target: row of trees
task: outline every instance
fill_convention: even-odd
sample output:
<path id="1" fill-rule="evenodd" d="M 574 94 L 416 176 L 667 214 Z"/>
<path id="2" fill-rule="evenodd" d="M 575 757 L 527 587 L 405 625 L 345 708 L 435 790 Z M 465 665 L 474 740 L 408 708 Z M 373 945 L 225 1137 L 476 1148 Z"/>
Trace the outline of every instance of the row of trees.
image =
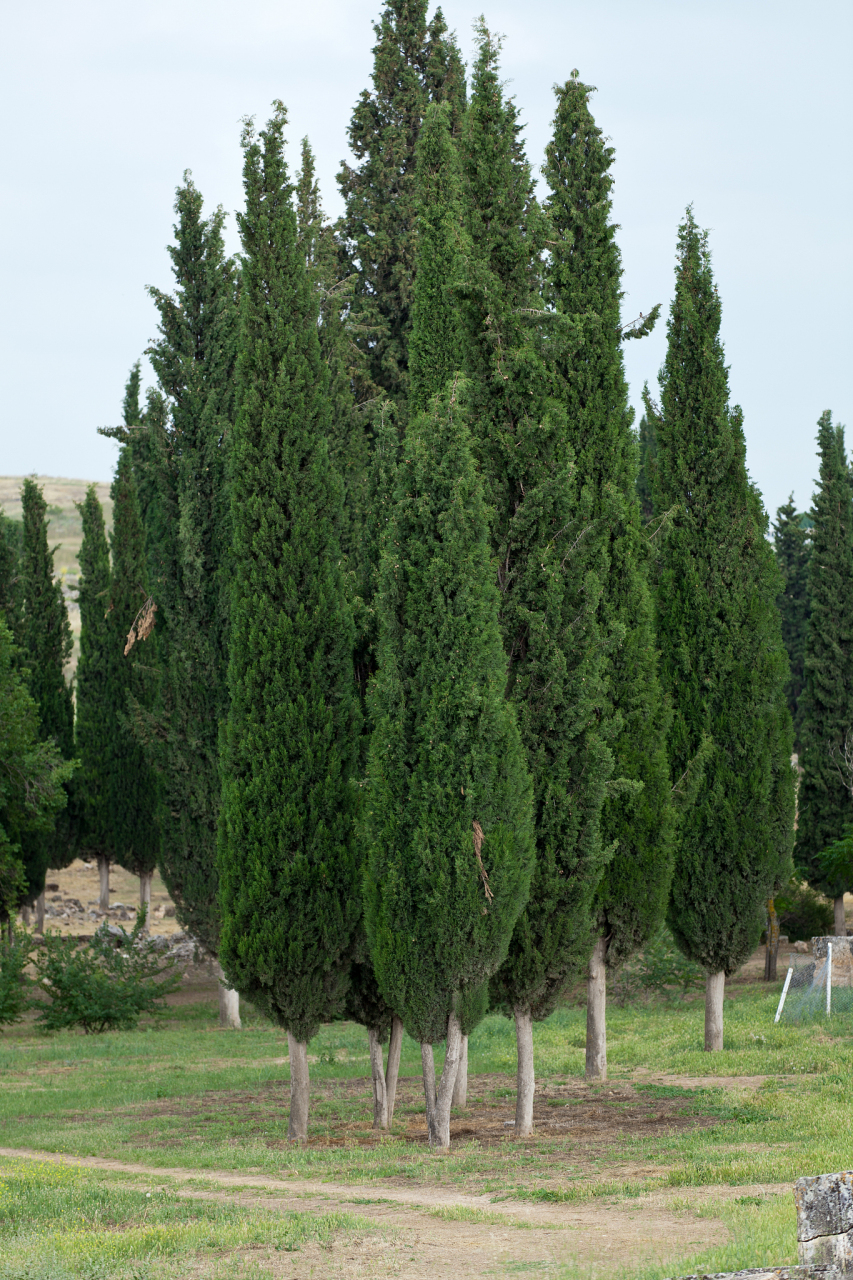
<path id="1" fill-rule="evenodd" d="M 290 1136 L 304 1138 L 308 1120 L 307 1044 L 322 1021 L 350 1016 L 369 1028 L 377 1126 L 391 1123 L 402 1027 L 421 1043 L 430 1141 L 447 1146 L 451 1103 L 464 1101 L 468 1035 L 489 1006 L 515 1018 L 518 1046 L 517 1134 L 531 1131 L 534 1076 L 532 1025 L 550 1014 L 580 973 L 588 973 L 587 1075 L 606 1077 L 605 977 L 668 920 L 681 949 L 707 970 L 706 1048 L 721 1049 L 723 983 L 758 941 L 767 897 L 790 876 L 794 802 L 787 664 L 776 600 L 781 588 L 760 496 L 747 477 L 741 412 L 731 406 L 707 239 L 688 210 L 681 230 L 659 403 L 649 396 L 637 446 L 621 346 L 650 332 L 660 308 L 626 326 L 621 321 L 621 264 L 611 212 L 613 154 L 590 112 L 591 89 L 574 75 L 560 87 L 538 201 L 516 110 L 500 79 L 499 44 L 481 22 L 469 92 L 457 46 L 423 0 L 388 0 L 376 28 L 373 85 L 357 102 L 349 132 L 355 163 L 339 174 L 346 213 L 334 228 L 324 218 L 307 141 L 294 181 L 286 168 L 283 105 L 260 132 L 245 124 L 240 260 L 224 255 L 221 210 L 204 219 L 200 194 L 187 176 L 176 200 L 173 296 L 151 289 L 161 327 L 149 354 L 158 382 L 140 406 L 138 368 L 131 375 L 121 428 L 111 565 L 94 493 L 85 501 L 74 801 L 81 840 L 120 860 L 153 849 L 182 921 L 219 960 L 229 982 L 288 1031 L 291 1069 Z M 436 1080 L 432 1045 L 446 1042 L 442 1078 Z"/>

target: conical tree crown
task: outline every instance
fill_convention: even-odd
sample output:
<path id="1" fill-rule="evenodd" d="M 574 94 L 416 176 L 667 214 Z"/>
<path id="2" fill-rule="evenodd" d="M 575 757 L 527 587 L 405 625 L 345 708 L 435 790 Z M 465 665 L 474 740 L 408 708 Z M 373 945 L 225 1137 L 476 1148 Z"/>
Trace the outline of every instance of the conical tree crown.
<path id="1" fill-rule="evenodd" d="M 370 752 L 367 820 L 369 847 L 365 908 L 368 937 L 379 986 L 412 1035 L 424 1043 L 442 1039 L 459 994 L 479 988 L 503 960 L 515 921 L 527 898 L 532 864 L 530 785 L 514 714 L 504 697 L 505 663 L 497 617 L 497 595 L 490 562 L 487 514 L 455 382 L 409 425 L 393 515 L 381 568 L 379 666 L 372 702 L 374 729 Z"/>
<path id="2" fill-rule="evenodd" d="M 243 134 L 246 207 L 239 219 L 243 250 L 239 376 L 240 406 L 234 429 L 232 507 L 234 538 L 229 684 L 231 700 L 226 732 L 219 864 L 222 923 L 220 959 L 232 983 L 302 1041 L 341 1010 L 346 993 L 350 946 L 361 914 L 358 869 L 352 835 L 355 795 L 350 779 L 358 756 L 359 716 L 352 675 L 353 626 L 342 578 L 337 531 L 343 489 L 329 461 L 327 379 L 320 352 L 315 292 L 305 268 L 284 154 L 285 109 L 278 103 L 273 118 L 257 137 L 248 124 Z"/>
<path id="3" fill-rule="evenodd" d="M 110 557 L 102 510 L 95 487 L 90 485 L 83 504 L 78 504 L 83 529 L 78 596 L 81 619 L 80 650 L 76 676 L 76 741 L 81 767 L 75 779 L 75 789 L 81 812 L 83 846 L 96 854 L 113 855 L 113 845 L 110 824 L 110 762 L 113 740 L 118 729 L 117 715 L 125 710 L 123 703 L 117 701 L 118 680 L 120 676 L 121 651 L 115 643 L 115 631 L 110 617 L 111 593 Z"/>
<path id="4" fill-rule="evenodd" d="M 777 598 L 782 624 L 782 635 L 790 665 L 790 676 L 787 688 L 787 699 L 795 730 L 795 747 L 800 748 L 800 728 L 803 709 L 801 704 L 805 678 L 804 664 L 806 635 L 809 615 L 809 564 L 811 549 L 810 531 L 801 514 L 796 512 L 792 494 L 787 502 L 778 508 L 773 529 L 773 541 L 777 560 L 782 576 L 782 590 Z"/>
<path id="5" fill-rule="evenodd" d="M 705 768 L 695 801 L 681 819 L 669 919 L 679 947 L 709 971 L 731 973 L 753 948 L 761 931 L 765 899 L 789 872 L 793 828 L 792 726 L 783 700 L 788 673 L 775 600 L 779 585 L 778 572 L 765 536 L 767 522 L 759 496 L 747 476 L 741 411 L 728 405 L 728 376 L 719 335 L 721 307 L 713 279 L 707 242 L 689 210 L 680 231 L 675 298 L 671 307 L 667 356 L 661 374 L 662 412 L 647 401 L 647 413 L 654 413 L 659 452 L 654 503 L 659 511 L 676 509 L 662 554 L 658 588 L 658 624 L 664 685 L 673 699 L 674 715 L 668 752 L 677 790 L 686 786 L 702 760 Z"/>
<path id="6" fill-rule="evenodd" d="M 811 514 L 814 523 L 808 578 L 810 614 L 806 634 L 804 661 L 805 683 L 800 730 L 802 749 L 800 761 L 803 773 L 799 792 L 796 859 L 811 883 L 834 898 L 852 887 L 838 878 L 828 879 L 822 871 L 819 854 L 844 834 L 851 822 L 850 780 L 843 765 L 845 743 L 853 743 L 853 507 L 843 428 L 834 424 L 828 411 L 821 416 L 818 426 L 820 476 Z"/>

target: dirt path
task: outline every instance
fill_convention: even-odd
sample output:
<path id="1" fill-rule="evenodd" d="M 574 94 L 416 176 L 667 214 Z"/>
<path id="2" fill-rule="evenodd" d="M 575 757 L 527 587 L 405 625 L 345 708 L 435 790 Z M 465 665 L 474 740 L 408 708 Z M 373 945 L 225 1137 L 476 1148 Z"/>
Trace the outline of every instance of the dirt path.
<path id="1" fill-rule="evenodd" d="M 169 1184 L 176 1194 L 190 1198 L 227 1200 L 285 1211 L 328 1213 L 333 1207 L 369 1220 L 374 1229 L 355 1235 L 344 1235 L 329 1247 L 309 1246 L 293 1256 L 253 1251 L 245 1257 L 261 1263 L 275 1276 L 302 1278 L 316 1275 L 341 1280 L 370 1280 L 381 1275 L 416 1280 L 438 1275 L 463 1280 L 515 1271 L 546 1275 L 571 1260 L 592 1268 L 603 1278 L 617 1266 L 645 1259 L 670 1260 L 726 1239 L 726 1227 L 715 1217 L 697 1217 L 693 1209 L 746 1194 L 790 1194 L 790 1186 L 713 1187 L 659 1192 L 626 1202 L 555 1205 L 503 1200 L 434 1187 L 398 1188 L 373 1183 L 360 1187 L 336 1183 L 174 1167 L 164 1168 L 95 1157 L 76 1157 L 26 1149 L 0 1148 L 0 1156 L 41 1160 L 92 1169 L 136 1175 L 146 1189 Z"/>

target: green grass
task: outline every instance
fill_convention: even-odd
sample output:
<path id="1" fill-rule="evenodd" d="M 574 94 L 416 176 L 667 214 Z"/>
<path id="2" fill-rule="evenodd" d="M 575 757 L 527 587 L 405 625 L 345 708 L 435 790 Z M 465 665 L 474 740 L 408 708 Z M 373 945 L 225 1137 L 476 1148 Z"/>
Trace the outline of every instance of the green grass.
<path id="1" fill-rule="evenodd" d="M 367 1221 L 345 1213 L 281 1213 L 236 1203 L 179 1198 L 168 1187 L 146 1192 L 123 1185 L 116 1177 L 47 1162 L 0 1160 L 0 1280 L 62 1280 L 66 1277 L 83 1277 L 89 1280 L 111 1277 L 139 1280 L 176 1274 L 176 1258 L 191 1256 L 209 1261 L 202 1273 L 213 1276 L 220 1270 L 214 1254 L 242 1252 L 295 1252 L 308 1242 L 325 1243 L 342 1234 L 364 1233 L 373 1229 Z"/>

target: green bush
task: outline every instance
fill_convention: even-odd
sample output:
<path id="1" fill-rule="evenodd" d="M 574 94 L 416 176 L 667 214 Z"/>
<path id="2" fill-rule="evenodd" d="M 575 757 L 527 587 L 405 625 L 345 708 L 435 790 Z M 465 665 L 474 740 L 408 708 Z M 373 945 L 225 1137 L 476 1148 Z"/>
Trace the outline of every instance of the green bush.
<path id="1" fill-rule="evenodd" d="M 30 1007 L 31 999 L 29 988 L 30 984 L 25 974 L 25 969 L 30 958 L 32 944 L 29 935 L 20 930 L 15 930 L 11 942 L 5 934 L 5 924 L 4 935 L 0 941 L 0 1027 L 20 1021 L 25 1011 Z"/>
<path id="2" fill-rule="evenodd" d="M 80 1027 L 88 1034 L 135 1027 L 141 1015 L 157 1011 L 164 997 L 178 988 L 181 977 L 174 972 L 175 962 L 163 958 L 156 945 L 143 934 L 145 911 L 141 909 L 131 934 L 119 927 L 102 925 L 90 941 L 84 942 L 49 934 L 36 958 L 39 988 L 50 997 L 50 1003 L 39 1012 L 39 1019 L 45 1030 L 52 1031 Z"/>
<path id="3" fill-rule="evenodd" d="M 832 935 L 835 929 L 833 907 L 829 900 L 805 883 L 794 878 L 776 897 L 775 904 L 779 917 L 780 933 L 787 935 L 790 942 L 809 940 L 813 937 Z"/>
<path id="4" fill-rule="evenodd" d="M 672 934 L 666 925 L 662 925 L 658 931 L 642 950 L 629 959 L 617 973 L 610 985 L 611 997 L 619 1004 L 645 994 L 683 993 L 693 989 L 701 989 L 705 983 L 705 973 L 697 964 L 685 957 L 675 944 Z"/>

